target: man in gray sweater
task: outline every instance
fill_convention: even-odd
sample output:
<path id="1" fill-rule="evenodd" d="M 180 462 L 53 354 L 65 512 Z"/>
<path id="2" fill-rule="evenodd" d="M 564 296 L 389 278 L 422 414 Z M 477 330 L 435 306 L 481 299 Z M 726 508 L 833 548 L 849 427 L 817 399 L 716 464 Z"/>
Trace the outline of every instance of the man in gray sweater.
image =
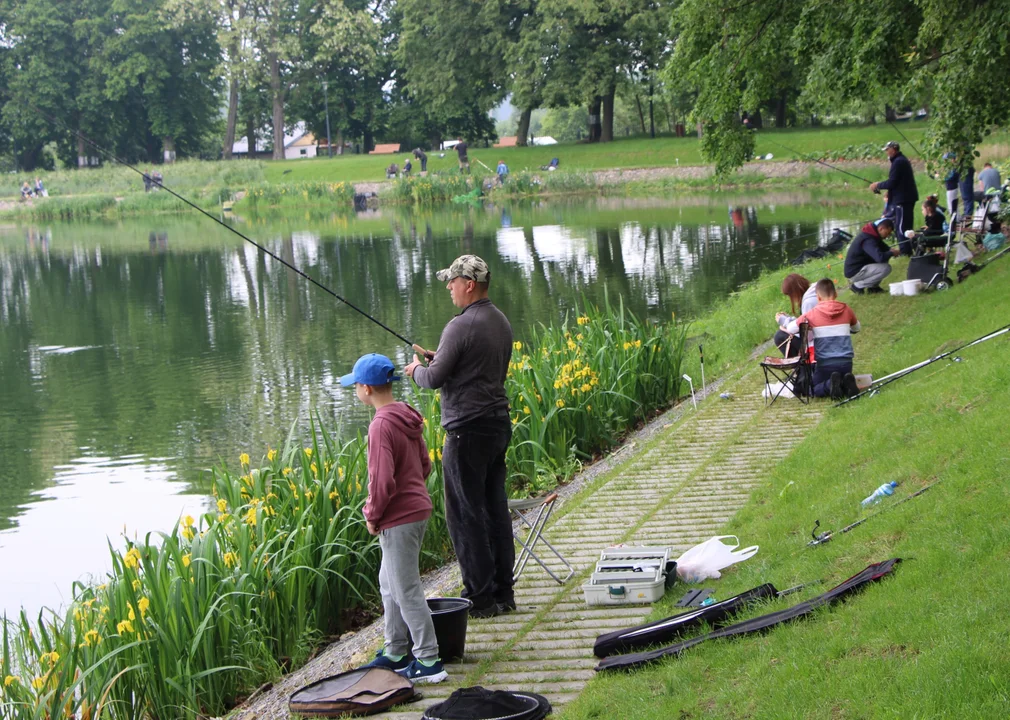
<path id="1" fill-rule="evenodd" d="M 475 255 L 463 255 L 435 275 L 449 289 L 453 304 L 462 310 L 446 326 L 434 354 L 415 344 L 414 349 L 430 362 L 424 367 L 417 355 L 404 371 L 420 388 L 441 389 L 442 424 L 446 431 L 442 460 L 445 485 L 446 515 L 449 532 L 461 569 L 465 596 L 473 602 L 471 617 L 489 617 L 515 609 L 512 572 L 515 557 L 511 521 L 507 503 L 505 454 L 512 435 L 509 405 L 504 386 L 512 351 L 513 333 L 506 316 L 488 300 L 490 272 L 485 262 Z"/>

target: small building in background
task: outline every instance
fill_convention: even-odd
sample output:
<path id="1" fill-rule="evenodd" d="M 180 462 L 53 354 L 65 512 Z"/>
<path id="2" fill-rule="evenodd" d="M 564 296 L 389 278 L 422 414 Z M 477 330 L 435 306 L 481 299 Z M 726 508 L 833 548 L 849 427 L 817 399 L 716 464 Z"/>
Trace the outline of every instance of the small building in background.
<path id="1" fill-rule="evenodd" d="M 313 134 L 308 132 L 304 123 L 299 121 L 294 127 L 291 133 L 284 135 L 284 151 L 285 159 L 311 158 L 316 157 L 318 144 Z M 248 138 L 242 137 L 233 144 L 233 157 L 238 158 L 248 157 L 249 153 Z M 262 159 L 272 159 L 272 150 L 268 149 L 271 145 L 270 139 L 261 143 L 258 138 L 255 157 Z"/>

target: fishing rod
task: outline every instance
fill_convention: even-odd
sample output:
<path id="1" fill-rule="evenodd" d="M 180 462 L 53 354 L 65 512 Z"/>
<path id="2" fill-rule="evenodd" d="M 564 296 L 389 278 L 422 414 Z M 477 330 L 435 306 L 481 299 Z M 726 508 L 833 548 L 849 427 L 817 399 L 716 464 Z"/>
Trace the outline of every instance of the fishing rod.
<path id="1" fill-rule="evenodd" d="M 864 396 L 876 394 L 881 388 L 922 368 L 946 358 L 960 351 L 1007 333 L 1010 332 L 1010 323 L 986 335 L 964 344 L 958 347 L 893 373 L 873 382 L 868 388 L 853 396 L 836 403 L 835 408 Z"/>
<path id="2" fill-rule="evenodd" d="M 914 151 L 922 158 L 922 153 L 918 149 L 891 120 L 887 122 L 902 138 L 911 148 Z"/>
<path id="3" fill-rule="evenodd" d="M 867 179 L 837 167 L 817 158 L 807 155 L 773 140 L 769 139 L 768 141 L 794 154 L 803 157 L 809 161 L 811 160 L 822 165 L 859 180 L 868 184 L 873 184 L 873 181 Z"/>
<path id="4" fill-rule="evenodd" d="M 880 514 L 896 507 L 912 499 L 921 495 L 941 481 L 942 480 L 936 480 L 901 500 L 878 510 L 855 522 L 848 525 L 837 531 L 829 531 L 818 534 L 817 530 L 820 526 L 820 521 L 817 520 L 811 532 L 812 540 L 807 543 L 807 547 L 814 547 L 828 543 L 836 535 L 844 534 L 863 524 L 868 520 Z"/>
<path id="5" fill-rule="evenodd" d="M 82 133 L 72 128 L 62 120 L 49 114 L 30 103 L 25 103 L 30 107 L 43 116 L 61 126 L 72 134 L 115 162 L 133 171 L 152 184 L 164 190 L 182 202 L 243 239 L 262 252 L 338 300 L 408 345 L 413 346 L 411 341 L 339 294 L 257 242 L 164 184 L 116 155 Z"/>

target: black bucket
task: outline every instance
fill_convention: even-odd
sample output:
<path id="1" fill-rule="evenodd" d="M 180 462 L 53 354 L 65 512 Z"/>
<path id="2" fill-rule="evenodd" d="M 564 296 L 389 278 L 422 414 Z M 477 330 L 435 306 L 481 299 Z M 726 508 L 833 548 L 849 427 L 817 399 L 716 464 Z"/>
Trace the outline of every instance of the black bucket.
<path id="1" fill-rule="evenodd" d="M 444 662 L 464 657 L 469 610 L 472 606 L 472 602 L 464 598 L 428 598 L 427 603 L 431 614 L 439 649 L 440 658 Z"/>

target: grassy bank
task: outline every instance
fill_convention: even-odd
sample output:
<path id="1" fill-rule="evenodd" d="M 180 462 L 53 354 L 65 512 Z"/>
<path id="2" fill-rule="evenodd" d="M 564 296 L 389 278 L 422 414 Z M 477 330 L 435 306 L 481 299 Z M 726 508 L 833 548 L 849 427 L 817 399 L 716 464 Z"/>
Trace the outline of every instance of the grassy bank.
<path id="1" fill-rule="evenodd" d="M 378 545 L 367 533 L 361 511 L 367 492 L 366 446 L 361 435 L 342 440 L 318 428 L 309 440 L 266 451 L 258 460 L 243 454 L 236 465 L 213 472 L 214 508 L 198 518 L 185 517 L 171 530 L 111 544 L 112 571 L 101 585 L 75 585 L 72 604 L 62 612 L 4 619 L 0 648 L 0 718 L 101 717 L 107 718 L 200 717 L 219 715 L 259 685 L 304 662 L 324 639 L 342 630 L 351 614 L 375 608 Z M 684 327 L 673 321 L 660 325 L 641 323 L 618 306 L 585 309 L 566 326 L 546 329 L 516 341 L 506 388 L 513 407 L 513 439 L 508 452 L 511 492 L 522 495 L 571 476 L 581 459 L 614 444 L 629 427 L 678 396 Z M 426 536 L 422 562 L 428 569 L 444 561 L 450 551 L 442 506 L 441 446 L 445 436 L 439 424 L 438 393 L 422 392 L 412 398 L 425 417 L 425 435 L 435 468 L 427 483 L 436 508 Z"/>
<path id="2" fill-rule="evenodd" d="M 999 625 L 1010 581 L 1004 515 L 1010 493 L 1004 480 L 1007 449 L 1001 420 L 1010 397 L 1010 373 L 1005 362 L 1009 340 L 1004 336 L 963 352 L 961 362 L 939 362 L 887 387 L 879 395 L 833 410 L 776 469 L 724 531 L 762 548 L 756 557 L 705 583 L 720 600 L 767 581 L 781 588 L 823 577 L 826 583 L 743 613 L 741 619 L 780 609 L 823 592 L 872 562 L 895 556 L 905 558 L 895 576 L 836 607 L 817 612 L 811 619 L 758 636 L 712 642 L 640 671 L 595 677 L 581 697 L 564 711 L 563 718 L 741 718 L 1005 717 L 1010 711 L 1006 641 Z M 855 338 L 856 370 L 880 377 L 982 335 L 1009 322 L 1010 304 L 1003 289 L 1010 278 L 1010 261 L 1004 258 L 950 291 L 911 298 L 845 295 L 864 326 Z M 757 341 L 770 335 L 772 313 L 784 307 L 775 287 L 783 273 L 777 273 L 745 290 L 703 324 L 713 334 L 708 343 L 723 369 L 735 368 Z M 942 482 L 925 494 L 818 548 L 805 548 L 814 521 L 835 530 L 865 515 L 858 502 L 885 481 L 902 483 L 886 507 L 937 479 Z M 654 619 L 677 613 L 674 603 L 686 588 L 681 585 L 653 610 Z M 903 278 L 903 263 L 894 274 Z"/>
<path id="3" fill-rule="evenodd" d="M 306 183 L 352 183 L 385 181 L 385 169 L 392 161 L 401 164 L 408 152 L 392 155 L 345 155 L 340 157 L 277 161 L 184 161 L 168 166 L 159 166 L 166 184 L 187 196 L 196 195 L 215 205 L 235 191 L 264 184 L 273 186 Z M 665 136 L 654 139 L 628 138 L 605 144 L 571 144 L 524 148 L 471 148 L 470 153 L 472 170 L 483 172 L 480 162 L 492 168 L 503 158 L 515 175 L 525 171 L 535 172 L 553 157 L 561 158 L 561 170 L 584 174 L 595 171 L 628 168 L 650 168 L 704 165 L 697 137 L 678 138 Z M 763 157 L 770 153 L 777 160 L 796 160 L 811 154 L 817 157 L 859 159 L 867 157 L 883 160 L 883 155 L 871 151 L 891 139 L 900 139 L 908 156 L 915 158 L 919 154 L 887 124 L 758 131 L 755 152 Z M 0 199 L 16 200 L 21 181 L 41 177 L 53 198 L 84 195 L 123 195 L 143 193 L 142 181 L 136 173 L 111 163 L 98 169 L 29 173 L 13 176 L 8 186 L 0 188 Z M 1010 133 L 997 131 L 980 148 L 979 168 L 984 160 L 1001 160 L 1010 155 Z M 428 169 L 433 173 L 456 173 L 456 154 L 451 150 L 444 153 L 430 152 Z M 899 123 L 899 128 L 917 147 L 921 145 L 925 123 Z M 703 180 L 700 186 L 709 187 L 711 183 Z"/>

